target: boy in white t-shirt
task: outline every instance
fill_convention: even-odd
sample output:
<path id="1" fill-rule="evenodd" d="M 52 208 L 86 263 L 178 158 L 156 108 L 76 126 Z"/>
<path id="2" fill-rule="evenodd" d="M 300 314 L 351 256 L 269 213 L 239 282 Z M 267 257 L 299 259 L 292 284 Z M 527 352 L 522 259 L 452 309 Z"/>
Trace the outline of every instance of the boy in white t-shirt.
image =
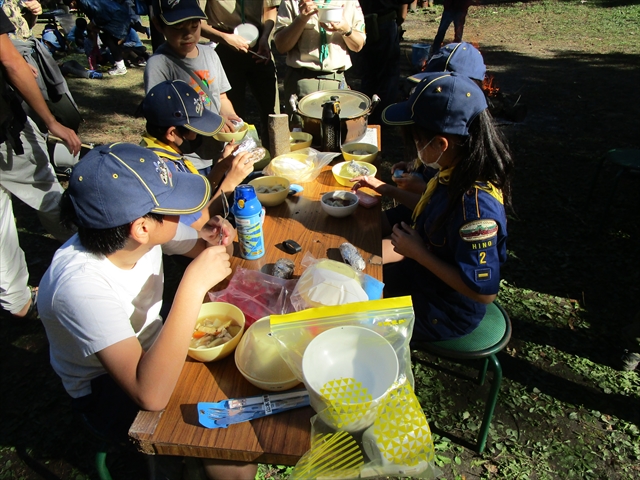
<path id="1" fill-rule="evenodd" d="M 224 226 L 223 246 L 210 246 L 191 228 L 179 223 L 179 216 L 196 212 L 206 205 L 210 196 L 210 185 L 206 178 L 190 173 L 172 172 L 163 161 L 150 150 L 130 144 L 116 143 L 95 148 L 75 167 L 61 205 L 63 219 L 73 221 L 79 231 L 58 250 L 40 285 L 38 307 L 49 340 L 51 363 L 72 399 L 72 406 L 95 431 L 117 442 L 126 442 L 129 428 L 139 409 L 160 410 L 166 407 L 182 369 L 201 304 L 207 291 L 231 273 L 227 247 L 233 240 Z M 185 271 L 164 324 L 159 314 L 162 305 L 163 283 L 162 252 L 185 255 L 194 258 Z M 211 478 L 254 478 L 255 465 L 217 463 L 208 467 Z M 218 243 L 220 225 L 214 225 L 210 231 L 214 243 Z"/>

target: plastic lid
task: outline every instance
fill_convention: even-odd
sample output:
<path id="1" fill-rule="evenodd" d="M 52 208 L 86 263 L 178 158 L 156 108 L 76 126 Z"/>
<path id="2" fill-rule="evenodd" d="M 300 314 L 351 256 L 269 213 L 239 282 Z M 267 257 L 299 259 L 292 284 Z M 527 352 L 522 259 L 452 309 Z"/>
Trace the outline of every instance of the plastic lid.
<path id="1" fill-rule="evenodd" d="M 279 353 L 276 339 L 270 335 L 270 326 L 269 317 L 264 317 L 257 321 L 246 331 L 237 348 L 236 361 L 238 368 L 251 377 L 264 382 L 287 382 L 292 380 L 296 377 Z"/>

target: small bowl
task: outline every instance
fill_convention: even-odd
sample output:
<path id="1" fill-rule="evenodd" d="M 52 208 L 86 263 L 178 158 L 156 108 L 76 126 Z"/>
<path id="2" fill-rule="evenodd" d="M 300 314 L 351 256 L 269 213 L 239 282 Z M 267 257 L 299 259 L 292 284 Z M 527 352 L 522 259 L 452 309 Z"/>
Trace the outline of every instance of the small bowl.
<path id="1" fill-rule="evenodd" d="M 244 139 L 244 138 L 248 132 L 248 124 L 244 122 L 235 132 L 223 133 L 222 132 L 214 135 L 215 139 L 221 142 L 230 142 L 234 140 L 238 142 Z"/>
<path id="2" fill-rule="evenodd" d="M 350 180 L 358 175 L 351 174 L 347 169 L 347 164 L 351 162 L 340 162 L 332 167 L 332 172 L 336 180 L 340 185 L 348 187 L 352 187 L 355 183 Z M 365 167 L 370 170 L 369 176 L 375 176 L 377 172 L 377 169 L 372 163 L 356 161 L 356 163 L 363 167 Z"/>
<path id="3" fill-rule="evenodd" d="M 259 35 L 259 31 L 257 27 L 253 25 L 248 23 L 244 23 L 237 26 L 234 30 L 234 34 L 238 35 L 244 38 L 248 43 L 249 49 L 255 46 L 257 42 Z"/>
<path id="4" fill-rule="evenodd" d="M 359 200 L 356 194 L 349 191 L 336 191 L 330 192 L 324 194 L 321 199 L 321 206 L 324 211 L 331 216 L 338 218 L 346 217 L 350 215 L 358 208 Z M 350 202 L 347 206 L 333 206 L 326 202 L 332 199 Z"/>
<path id="5" fill-rule="evenodd" d="M 366 143 L 349 143 L 351 144 L 346 144 L 341 147 L 342 154 L 345 161 L 349 161 L 353 160 L 357 161 L 370 163 L 376 160 L 379 149 L 374 145 Z"/>
<path id="6" fill-rule="evenodd" d="M 343 7 L 339 6 L 335 6 L 320 5 L 318 8 L 318 18 L 321 23 L 339 22 L 342 20 L 343 14 Z"/>
<path id="7" fill-rule="evenodd" d="M 309 148 L 311 145 L 313 137 L 311 134 L 304 132 L 290 132 L 290 147 L 291 151 L 299 150 L 305 148 Z"/>
<path id="8" fill-rule="evenodd" d="M 264 176 L 253 179 L 249 183 L 249 185 L 253 186 L 259 200 L 262 205 L 267 207 L 276 206 L 284 202 L 289 194 L 290 181 L 284 177 L 274 176 Z M 277 185 L 284 187 L 283 190 L 271 193 L 262 193 L 260 187 L 273 187 Z"/>
<path id="9" fill-rule="evenodd" d="M 245 317 L 242 311 L 234 305 L 222 302 L 210 302 L 202 304 L 196 325 L 206 318 L 211 317 L 219 317 L 217 318 L 230 317 L 232 320 L 232 324 L 238 325 L 240 329 L 232 339 L 225 343 L 211 348 L 189 348 L 188 352 L 188 356 L 196 360 L 203 362 L 208 362 L 223 359 L 234 351 L 243 334 L 245 325 Z"/>
<path id="10" fill-rule="evenodd" d="M 270 335 L 270 324 L 268 316 L 258 320 L 248 328 L 237 348 L 234 355 L 236 366 L 242 375 L 252 384 L 261 389 L 272 391 L 278 391 L 287 390 L 294 387 L 300 383 L 280 354 L 278 349 L 277 340 Z"/>

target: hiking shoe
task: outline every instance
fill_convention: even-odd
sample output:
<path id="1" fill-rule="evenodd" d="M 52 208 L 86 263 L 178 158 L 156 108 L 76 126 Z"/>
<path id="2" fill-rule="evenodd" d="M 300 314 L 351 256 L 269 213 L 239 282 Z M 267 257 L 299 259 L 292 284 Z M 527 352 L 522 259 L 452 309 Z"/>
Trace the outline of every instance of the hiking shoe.
<path id="1" fill-rule="evenodd" d="M 103 78 L 103 74 L 94 70 L 89 70 L 89 78 L 92 79 L 101 79 Z"/>
<path id="2" fill-rule="evenodd" d="M 640 354 L 632 352 L 625 350 L 625 351 L 621 358 L 622 362 L 622 370 L 627 371 L 632 371 L 636 369 L 640 363 Z"/>
<path id="3" fill-rule="evenodd" d="M 124 75 L 128 72 L 127 71 L 126 67 L 123 67 L 119 68 L 117 67 L 113 69 L 108 71 L 108 74 L 113 76 L 118 75 Z"/>

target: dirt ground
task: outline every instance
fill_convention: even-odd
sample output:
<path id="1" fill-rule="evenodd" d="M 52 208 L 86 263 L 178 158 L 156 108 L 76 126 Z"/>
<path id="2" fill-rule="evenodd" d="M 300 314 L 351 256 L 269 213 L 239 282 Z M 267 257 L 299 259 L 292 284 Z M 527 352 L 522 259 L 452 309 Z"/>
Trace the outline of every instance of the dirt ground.
<path id="1" fill-rule="evenodd" d="M 601 52 L 595 38 L 591 44 L 554 45 L 552 38 L 527 42 L 508 22 L 489 30 L 472 14 L 465 31 L 465 40 L 478 43 L 489 72 L 503 92 L 520 97 L 519 103 L 527 106 L 526 119 L 517 123 L 499 119 L 515 156 L 514 212 L 509 217 L 509 258 L 502 275 L 509 285 L 577 301 L 584 310 L 582 318 L 591 327 L 580 332 L 540 326 L 513 317 L 514 333 L 509 348 L 515 354 L 500 356 L 506 378 L 535 387 L 563 401 L 639 423 L 637 401 L 629 397 L 604 395 L 572 370 L 543 358 L 526 362 L 518 354 L 524 342 L 537 341 L 604 365 L 615 366 L 620 354 L 624 328 L 640 310 L 640 256 L 637 245 L 640 232 L 640 192 L 638 178 L 622 177 L 608 212 L 605 207 L 612 195 L 615 169 L 604 169 L 591 196 L 590 190 L 601 156 L 610 148 L 639 148 L 637 123 L 640 113 L 637 90 L 640 81 L 640 50 L 627 53 Z M 0 364 L 3 372 L 0 382 L 0 445 L 2 449 L 1 479 L 76 479 L 93 478 L 92 456 L 95 446 L 71 415 L 64 390 L 49 365 L 46 338 L 39 323 L 17 322 L 0 313 Z M 102 142 L 106 123 L 111 140 L 136 141 L 135 122 L 129 116 L 142 95 L 139 71 L 130 73 L 130 81 L 139 83 L 124 91 L 107 82 L 80 88 L 81 79 L 68 82 L 87 119 L 84 141 Z M 58 245 L 45 235 L 34 214 L 17 201 L 14 207 L 33 284 L 37 284 Z M 413 73 L 410 63 L 411 43 L 430 42 L 437 26 L 437 15 L 427 11 L 409 15 L 402 45 L 403 75 Z M 119 455 L 111 467 L 114 478 L 131 479 L 144 478 L 144 463 L 132 456 Z M 383 130 L 383 175 L 388 175 L 388 167 L 402 158 L 401 139 L 395 130 Z M 499 405 L 494 418 L 496 424 L 513 422 L 507 409 Z M 531 432 L 532 437 L 544 441 L 547 431 Z M 559 419 L 559 430 L 572 428 Z M 465 478 L 475 478 L 481 474 L 476 470 Z M 609 478 L 619 478 L 613 466 Z M 465 463 L 474 457 L 467 453 Z"/>

